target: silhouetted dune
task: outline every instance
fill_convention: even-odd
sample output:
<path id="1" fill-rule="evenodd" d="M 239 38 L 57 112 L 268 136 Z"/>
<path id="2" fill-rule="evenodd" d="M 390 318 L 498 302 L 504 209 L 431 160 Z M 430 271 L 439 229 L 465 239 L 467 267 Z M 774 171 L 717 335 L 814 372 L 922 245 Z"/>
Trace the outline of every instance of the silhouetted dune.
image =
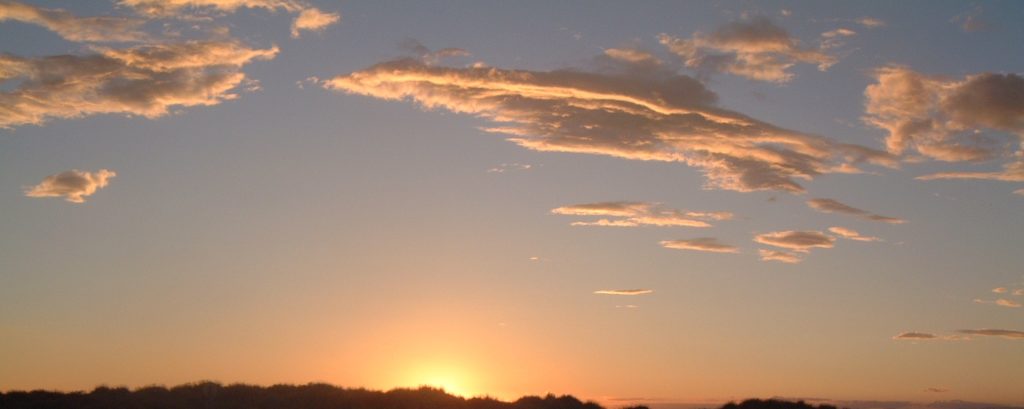
<path id="1" fill-rule="evenodd" d="M 595 402 L 584 402 L 572 396 L 525 396 L 513 402 L 507 402 L 487 397 L 465 398 L 449 394 L 441 389 L 426 387 L 415 389 L 396 389 L 386 392 L 363 389 L 350 389 L 324 384 L 257 386 L 240 384 L 222 385 L 211 381 L 170 387 L 152 386 L 132 390 L 122 387 L 97 387 L 92 392 L 13 391 L 0 394 L 0 408 L 7 409 L 249 409 L 558 409 L 605 409 Z M 721 409 L 837 409 L 829 405 L 814 406 L 799 402 L 773 400 L 748 400 L 738 404 L 732 403 L 724 405 Z M 633 406 L 622 409 L 649 409 L 645 406 Z"/>

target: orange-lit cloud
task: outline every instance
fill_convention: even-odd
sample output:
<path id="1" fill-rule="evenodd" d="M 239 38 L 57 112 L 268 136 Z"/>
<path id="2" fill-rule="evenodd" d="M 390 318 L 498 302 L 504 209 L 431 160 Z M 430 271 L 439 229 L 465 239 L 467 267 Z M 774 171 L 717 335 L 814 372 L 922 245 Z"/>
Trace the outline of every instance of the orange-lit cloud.
<path id="1" fill-rule="evenodd" d="M 790 252 L 764 249 L 759 249 L 760 260 L 765 261 L 775 261 L 793 264 L 800 263 L 803 259 L 798 255 Z"/>
<path id="2" fill-rule="evenodd" d="M 325 12 L 299 0 L 120 0 L 119 4 L 133 9 L 145 16 L 158 18 L 177 17 L 187 17 L 194 13 L 205 14 L 212 12 L 234 12 L 240 8 L 258 8 L 270 11 L 283 10 L 289 13 L 299 13 L 291 25 L 291 33 L 293 37 L 299 37 L 302 31 L 319 31 L 339 21 L 342 16 L 338 13 Z"/>
<path id="3" fill-rule="evenodd" d="M 29 124 L 39 125 L 51 118 L 72 118 L 98 114 L 121 114 L 157 117 L 167 114 L 172 107 L 185 107 L 201 105 L 214 105 L 236 97 L 234 90 L 247 81 L 242 66 L 254 60 L 274 58 L 278 48 L 254 49 L 232 41 L 189 41 L 191 42 L 154 44 L 121 49 L 96 48 L 94 55 L 64 55 L 24 58 L 11 55 L 0 55 L 0 83 L 22 80 L 13 90 L 0 92 L 0 128 Z"/>
<path id="4" fill-rule="evenodd" d="M 755 236 L 754 241 L 759 243 L 787 249 L 799 252 L 807 252 L 814 248 L 831 248 L 834 246 L 835 238 L 818 231 L 780 231 L 762 234 Z"/>
<path id="5" fill-rule="evenodd" d="M 857 23 L 869 28 L 873 28 L 885 26 L 886 23 L 882 20 L 877 18 L 869 17 L 863 17 L 856 20 Z"/>
<path id="6" fill-rule="evenodd" d="M 937 335 L 929 333 L 917 332 L 903 332 L 893 337 L 893 339 L 898 340 L 927 340 L 940 339 Z"/>
<path id="7" fill-rule="evenodd" d="M 999 299 L 993 300 L 975 299 L 974 302 L 981 304 L 992 304 L 1004 307 L 1011 308 L 1019 308 L 1023 306 L 1016 301 L 1000 298 Z"/>
<path id="8" fill-rule="evenodd" d="M 1009 330 L 1003 329 L 966 329 L 957 331 L 963 334 L 979 336 L 986 336 L 1001 337 L 1009 339 L 1020 339 L 1024 340 L 1024 331 Z"/>
<path id="9" fill-rule="evenodd" d="M 826 138 L 783 129 L 716 106 L 716 96 L 697 81 L 689 77 L 661 72 L 631 71 L 621 74 L 602 74 L 563 70 L 545 72 L 510 70 L 482 67 L 456 68 L 435 66 L 416 59 L 404 59 L 376 65 L 367 69 L 324 81 L 325 88 L 390 100 L 412 99 L 428 109 L 440 108 L 490 119 L 497 123 L 485 130 L 512 135 L 511 141 L 529 149 L 543 151 L 597 154 L 636 160 L 679 162 L 698 168 L 706 175 L 709 187 L 740 191 L 769 190 L 804 192 L 797 180 L 808 180 L 825 173 L 856 172 L 856 165 L 865 161 L 892 167 L 895 163 L 890 155 L 860 146 L 838 143 Z"/>
<path id="10" fill-rule="evenodd" d="M 294 21 L 291 28 L 291 33 L 292 37 L 296 38 L 300 37 L 302 31 L 320 31 L 340 21 L 341 17 L 340 13 L 327 13 L 315 8 L 308 8 L 301 11 Z"/>
<path id="11" fill-rule="evenodd" d="M 77 42 L 116 42 L 139 41 L 147 38 L 146 34 L 138 30 L 146 21 L 139 19 L 116 17 L 78 17 L 65 10 L 59 9 L 50 9 L 37 7 L 12 0 L 0 0 L 0 22 L 8 19 L 41 26 L 56 33 L 67 40 Z"/>
<path id="12" fill-rule="evenodd" d="M 991 292 L 999 294 L 1006 293 L 1008 292 L 1008 289 L 1005 287 L 999 287 L 992 289 Z"/>
<path id="13" fill-rule="evenodd" d="M 925 157 L 945 161 L 973 161 L 1004 157 L 1011 157 L 1001 171 L 973 172 L 960 171 L 939 173 L 917 177 L 922 180 L 949 179 L 981 179 L 1016 182 L 1024 182 L 1024 151 L 1020 148 L 1024 140 L 1024 100 L 1018 96 L 1024 93 L 1024 78 L 1016 74 L 981 73 L 967 76 L 959 81 L 921 74 L 902 66 L 888 66 L 876 70 L 874 74 L 876 83 L 866 87 L 866 123 L 887 131 L 886 145 L 889 152 L 898 155 L 913 151 Z"/>
<path id="14" fill-rule="evenodd" d="M 641 226 L 676 227 L 710 227 L 709 221 L 729 220 L 734 216 L 729 212 L 697 212 L 663 208 L 659 203 L 635 202 L 600 202 L 559 207 L 552 210 L 553 214 L 581 216 L 598 216 L 613 217 L 617 219 L 601 219 L 593 221 L 584 221 L 572 222 L 573 226 L 636 227 Z"/>
<path id="15" fill-rule="evenodd" d="M 94 172 L 82 171 L 75 169 L 48 176 L 39 184 L 25 190 L 25 195 L 32 198 L 55 197 L 64 197 L 66 201 L 74 203 L 84 203 L 85 198 L 93 194 L 99 189 L 107 186 L 110 179 L 116 176 L 115 172 L 105 169 Z"/>
<path id="16" fill-rule="evenodd" d="M 670 51 L 682 58 L 686 66 L 702 72 L 722 72 L 757 80 L 782 83 L 790 81 L 793 77 L 790 68 L 798 63 L 816 64 L 822 72 L 835 63 L 838 59 L 819 50 L 801 47 L 797 39 L 765 17 L 756 17 L 751 19 L 730 23 L 719 28 L 709 35 L 697 32 L 687 39 L 683 39 L 664 34 L 659 37 L 661 43 L 667 46 Z"/>
<path id="17" fill-rule="evenodd" d="M 820 212 L 829 213 L 840 213 L 859 217 L 867 220 L 898 224 L 906 222 L 901 219 L 875 214 L 864 210 L 853 207 L 833 199 L 823 198 L 816 198 L 807 201 L 808 206 Z"/>
<path id="18" fill-rule="evenodd" d="M 945 388 L 927 387 L 929 388 L 924 389 L 924 392 L 935 393 L 942 393 L 949 392 L 949 389 Z"/>
<path id="19" fill-rule="evenodd" d="M 593 292 L 593 294 L 604 295 L 612 295 L 629 296 L 644 295 L 653 293 L 655 291 L 648 289 L 622 289 L 620 290 L 598 290 Z"/>
<path id="20" fill-rule="evenodd" d="M 720 242 L 717 238 L 707 237 L 702 237 L 698 238 L 689 239 L 667 240 L 659 242 L 663 247 L 671 249 L 689 250 L 719 253 L 738 253 L 739 249 L 734 246 Z"/>
<path id="21" fill-rule="evenodd" d="M 850 229 L 842 227 L 830 227 L 828 230 L 832 233 L 842 238 L 847 239 L 858 241 L 870 242 L 875 241 L 881 241 L 879 237 L 865 236 L 860 235 L 857 231 Z"/>

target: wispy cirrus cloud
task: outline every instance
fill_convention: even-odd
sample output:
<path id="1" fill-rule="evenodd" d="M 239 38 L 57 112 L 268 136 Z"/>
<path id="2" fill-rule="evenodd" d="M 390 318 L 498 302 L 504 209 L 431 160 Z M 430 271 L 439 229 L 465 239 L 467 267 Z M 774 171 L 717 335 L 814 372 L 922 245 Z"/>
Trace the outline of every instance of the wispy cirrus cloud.
<path id="1" fill-rule="evenodd" d="M 509 140 L 526 148 L 539 151 L 597 154 L 635 160 L 649 160 L 681 163 L 700 169 L 707 178 L 707 187 L 740 191 L 773 190 L 800 192 L 805 190 L 796 180 L 808 180 L 825 173 L 856 172 L 858 164 L 866 162 L 887 166 L 896 165 L 891 155 L 861 146 L 838 143 L 827 138 L 787 130 L 716 106 L 716 96 L 698 81 L 686 76 L 651 70 L 625 70 L 621 73 L 593 73 L 578 71 L 528 71 L 481 67 L 439 67 L 414 59 L 403 59 L 379 64 L 367 69 L 324 81 L 323 85 L 329 89 L 388 100 L 412 100 L 429 109 L 439 108 L 489 119 L 495 122 L 487 131 L 511 135 Z"/>
<path id="2" fill-rule="evenodd" d="M 760 260 L 765 261 L 775 261 L 792 264 L 800 263 L 803 259 L 799 255 L 785 251 L 763 249 L 759 249 Z"/>
<path id="3" fill-rule="evenodd" d="M 805 253 L 814 248 L 833 248 L 836 239 L 819 231 L 779 231 L 756 235 L 754 239 L 755 242 Z"/>
<path id="4" fill-rule="evenodd" d="M 858 208 L 853 207 L 833 199 L 825 198 L 816 198 L 807 201 L 807 205 L 813 209 L 825 213 L 839 213 L 858 217 L 863 219 L 888 223 L 897 224 L 905 223 L 905 220 L 897 218 L 875 214 Z"/>
<path id="5" fill-rule="evenodd" d="M 974 300 L 975 303 L 984 304 L 991 304 L 1003 307 L 1012 308 L 1018 308 L 1022 307 L 1021 303 L 1012 300 L 1001 298 L 995 300 L 975 299 Z"/>
<path id="6" fill-rule="evenodd" d="M 1000 337 L 1008 339 L 1020 340 L 1024 340 L 1024 331 L 1001 329 L 963 329 L 957 331 L 958 333 L 975 336 L 983 336 Z"/>
<path id="7" fill-rule="evenodd" d="M 723 243 L 716 238 L 708 237 L 699 237 L 701 238 L 669 240 L 659 242 L 663 247 L 671 249 L 688 250 L 718 253 L 738 253 L 739 249 L 735 246 Z"/>
<path id="8" fill-rule="evenodd" d="M 73 118 L 98 114 L 117 114 L 136 115 L 152 118 L 167 114 L 171 108 L 218 104 L 237 97 L 235 90 L 248 81 L 241 67 L 252 61 L 271 59 L 277 54 L 278 48 L 254 49 L 234 41 L 188 41 L 190 42 L 152 44 L 119 49 L 94 47 L 95 53 L 84 55 L 64 55 L 24 58 L 11 55 L 0 55 L 0 85 L 9 81 L 21 81 L 14 89 L 0 92 L 0 129 L 29 124 L 38 125 L 52 118 Z"/>
<path id="9" fill-rule="evenodd" d="M 655 290 L 647 289 L 617 289 L 615 290 L 598 290 L 593 292 L 593 294 L 602 295 L 632 296 L 652 294 Z"/>
<path id="10" fill-rule="evenodd" d="M 74 169 L 48 176 L 43 181 L 36 185 L 25 189 L 25 195 L 32 198 L 63 197 L 66 201 L 74 203 L 84 203 L 86 197 L 90 196 L 100 189 L 108 185 L 110 179 L 116 176 L 115 172 L 106 169 L 102 169 L 96 172 L 91 172 Z"/>
<path id="11" fill-rule="evenodd" d="M 854 230 L 842 227 L 831 227 L 827 230 L 832 233 L 842 238 L 857 241 L 869 242 L 878 241 L 883 240 L 877 237 L 867 236 L 863 236 L 858 232 Z"/>
<path id="12" fill-rule="evenodd" d="M 149 37 L 139 29 L 145 23 L 143 19 L 101 16 L 97 17 L 79 17 L 63 9 L 51 9 L 38 7 L 11 0 L 0 0 L 0 22 L 7 20 L 19 21 L 43 27 L 70 41 L 77 42 L 132 42 L 144 40 Z"/>
<path id="13" fill-rule="evenodd" d="M 716 72 L 728 73 L 755 80 L 783 83 L 790 81 L 793 77 L 790 68 L 798 63 L 815 64 L 822 72 L 837 62 L 836 58 L 819 50 L 800 46 L 799 41 L 768 18 L 761 16 L 726 24 L 710 34 L 696 32 L 689 38 L 678 38 L 664 33 L 659 36 L 660 42 L 668 47 L 670 51 L 682 58 L 686 66 L 703 73 Z"/>
<path id="14" fill-rule="evenodd" d="M 730 220 L 733 216 L 730 212 L 696 212 L 665 208 L 660 203 L 640 202 L 620 202 L 605 202 L 581 204 L 559 207 L 552 210 L 552 214 L 582 216 L 595 216 L 612 217 L 613 219 L 604 218 L 592 221 L 582 221 L 572 222 L 573 226 L 636 227 L 641 226 L 676 227 L 711 227 L 710 221 Z"/>

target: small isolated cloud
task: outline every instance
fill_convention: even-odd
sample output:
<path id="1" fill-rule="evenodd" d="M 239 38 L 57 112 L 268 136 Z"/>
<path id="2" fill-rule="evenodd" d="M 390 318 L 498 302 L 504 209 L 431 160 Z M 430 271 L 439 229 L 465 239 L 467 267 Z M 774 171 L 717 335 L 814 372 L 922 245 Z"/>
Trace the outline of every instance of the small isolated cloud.
<path id="1" fill-rule="evenodd" d="M 400 48 L 413 55 L 425 64 L 430 65 L 436 65 L 446 58 L 457 57 L 464 57 L 472 55 L 467 51 L 460 48 L 444 48 L 434 51 L 424 45 L 420 42 L 412 38 L 407 38 L 400 43 Z M 482 68 L 487 65 L 480 62 Z"/>
<path id="2" fill-rule="evenodd" d="M 821 174 L 854 172 L 865 162 L 889 167 L 897 164 L 889 154 L 861 146 L 840 143 L 824 137 L 787 130 L 717 106 L 717 96 L 696 79 L 670 72 L 631 69 L 605 73 L 566 70 L 544 71 L 513 70 L 490 67 L 441 67 L 413 57 L 378 64 L 369 68 L 324 81 L 323 86 L 329 89 L 387 100 L 417 102 L 427 109 L 440 109 L 477 116 L 494 122 L 486 131 L 509 135 L 509 141 L 531 150 L 606 155 L 625 159 L 681 163 L 699 170 L 706 176 L 707 187 L 739 191 L 777 190 L 798 193 L 805 191 L 797 180 L 807 181 Z"/>
<path id="3" fill-rule="evenodd" d="M 120 17 L 78 17 L 65 10 L 41 8 L 10 0 L 0 0 L 0 22 L 7 20 L 13 20 L 40 26 L 52 31 L 67 40 L 75 42 L 128 42 L 144 40 L 148 37 L 139 30 L 146 20 Z"/>
<path id="4" fill-rule="evenodd" d="M 857 35 L 857 32 L 846 28 L 840 28 L 828 31 L 821 34 L 821 49 L 827 49 L 836 48 L 844 45 L 844 38 L 852 37 Z"/>
<path id="5" fill-rule="evenodd" d="M 631 309 L 635 309 L 639 308 L 639 306 L 632 304 L 628 304 L 624 305 L 616 305 L 615 308 Z"/>
<path id="6" fill-rule="evenodd" d="M 851 229 L 846 228 L 842 227 L 830 227 L 828 230 L 832 233 L 840 237 L 847 239 L 858 241 L 870 242 L 877 241 L 881 241 L 881 239 L 877 237 L 867 236 L 861 236 L 858 232 Z"/>
<path id="7" fill-rule="evenodd" d="M 1024 331 L 1009 330 L 1003 329 L 966 329 L 957 331 L 962 334 L 978 336 L 985 336 L 1000 337 L 1008 339 L 1024 340 Z"/>
<path id="8" fill-rule="evenodd" d="M 999 294 L 1007 293 L 1008 291 L 1009 290 L 1005 287 L 999 287 L 992 289 L 991 292 Z"/>
<path id="9" fill-rule="evenodd" d="M 964 13 L 957 15 L 950 19 L 950 22 L 957 25 L 963 32 L 969 33 L 986 30 L 989 26 L 982 16 L 983 11 L 980 6 L 972 9 Z"/>
<path id="10" fill-rule="evenodd" d="M 876 214 L 857 208 L 848 205 L 833 199 L 825 198 L 816 198 L 807 201 L 808 206 L 815 210 L 825 213 L 838 213 L 850 215 L 873 221 L 878 221 L 887 223 L 898 224 L 905 223 L 905 220 Z"/>
<path id="11" fill-rule="evenodd" d="M 813 248 L 832 248 L 836 239 L 819 231 L 779 231 L 775 232 L 766 233 L 755 236 L 754 241 L 759 243 L 787 249 L 798 252 L 808 252 Z"/>
<path id="12" fill-rule="evenodd" d="M 993 300 L 975 299 L 974 302 L 981 304 L 991 304 L 1009 308 L 1019 308 L 1023 305 L 1015 301 L 1001 298 L 999 299 Z"/>
<path id="13" fill-rule="evenodd" d="M 640 295 L 644 295 L 653 293 L 655 291 L 648 289 L 622 289 L 620 290 L 598 290 L 593 292 L 593 294 L 604 295 L 634 296 Z"/>
<path id="14" fill-rule="evenodd" d="M 20 84 L 8 91 L 0 91 L 0 129 L 28 124 L 39 125 L 52 118 L 73 118 L 97 114 L 126 114 L 154 118 L 167 114 L 172 107 L 215 105 L 237 97 L 236 89 L 251 83 L 240 69 L 251 61 L 271 59 L 277 54 L 278 48 L 254 49 L 233 41 L 191 41 L 179 43 L 163 43 L 119 49 L 94 47 L 95 53 L 86 55 L 65 55 L 24 58 L 8 54 L 0 56 L 0 85 L 20 80 Z"/>
<path id="15" fill-rule="evenodd" d="M 870 28 L 875 28 L 884 26 L 887 24 L 882 20 L 877 18 L 869 17 L 863 17 L 856 20 L 857 23 L 863 26 Z"/>
<path id="16" fill-rule="evenodd" d="M 929 333 L 917 332 L 903 332 L 893 337 L 894 340 L 927 340 L 940 339 L 937 335 Z"/>
<path id="17" fill-rule="evenodd" d="M 681 58 L 688 67 L 703 73 L 717 72 L 728 73 L 755 80 L 782 83 L 790 81 L 793 77 L 790 68 L 799 63 L 814 64 L 823 72 L 837 62 L 836 58 L 816 49 L 801 47 L 798 40 L 790 35 L 786 30 L 776 25 L 769 19 L 762 16 L 726 24 L 708 35 L 696 31 L 689 39 L 678 38 L 663 33 L 659 37 L 660 42 Z"/>
<path id="18" fill-rule="evenodd" d="M 49 197 L 64 197 L 66 201 L 74 203 L 85 203 L 85 198 L 93 194 L 99 189 L 107 186 L 110 179 L 116 176 L 115 172 L 105 169 L 94 172 L 81 171 L 76 169 L 66 171 L 45 177 L 42 182 L 35 186 L 26 189 L 24 194 L 28 197 L 38 198 Z"/>
<path id="19" fill-rule="evenodd" d="M 727 212 L 698 212 L 664 208 L 659 203 L 639 202 L 600 202 L 559 207 L 550 211 L 554 214 L 581 216 L 596 216 L 611 217 L 615 219 L 604 218 L 593 221 L 584 221 L 572 222 L 572 226 L 636 227 L 641 226 L 676 227 L 711 227 L 710 221 L 730 220 L 734 215 Z"/>
<path id="20" fill-rule="evenodd" d="M 488 169 L 487 173 L 503 173 L 513 171 L 523 171 L 532 169 L 533 165 L 529 164 L 511 163 L 503 163 L 495 167 Z"/>
<path id="21" fill-rule="evenodd" d="M 610 48 L 604 50 L 604 55 L 609 58 L 632 64 L 639 67 L 645 67 L 652 69 L 662 66 L 663 62 L 659 58 L 648 52 L 632 48 Z"/>
<path id="22" fill-rule="evenodd" d="M 291 36 L 298 39 L 301 35 L 301 31 L 321 31 L 329 26 L 339 22 L 342 16 L 338 13 L 327 13 L 315 8 L 308 8 L 301 11 L 294 21 L 291 27 Z"/>
<path id="23" fill-rule="evenodd" d="M 803 259 L 798 255 L 790 252 L 764 249 L 759 249 L 760 260 L 765 261 L 775 261 L 792 264 L 800 263 Z"/>
<path id="24" fill-rule="evenodd" d="M 699 238 L 689 239 L 667 240 L 659 242 L 663 247 L 671 249 L 689 250 L 719 253 L 738 253 L 739 249 L 734 246 L 720 242 L 718 239 L 710 237 L 701 237 Z"/>
<path id="25" fill-rule="evenodd" d="M 1024 295 L 1024 289 L 1015 289 L 1012 293 L 1012 295 L 1016 296 L 1020 296 Z"/>
<path id="26" fill-rule="evenodd" d="M 949 392 L 949 389 L 945 388 L 928 387 L 924 389 L 924 392 L 935 393 L 942 393 Z"/>

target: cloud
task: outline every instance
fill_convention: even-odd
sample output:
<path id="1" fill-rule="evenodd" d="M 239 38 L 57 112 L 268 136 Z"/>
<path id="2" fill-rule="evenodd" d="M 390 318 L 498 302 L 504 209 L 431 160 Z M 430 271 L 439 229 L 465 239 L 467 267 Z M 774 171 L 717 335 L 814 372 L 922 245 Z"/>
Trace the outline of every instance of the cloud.
<path id="1" fill-rule="evenodd" d="M 283 10 L 289 13 L 298 13 L 291 27 L 292 37 L 298 38 L 302 31 L 319 31 L 339 21 L 342 16 L 338 13 L 331 13 L 322 11 L 300 0 L 120 0 L 119 4 L 133 9 L 140 14 L 150 17 L 164 18 L 173 17 L 187 17 L 195 13 L 202 14 L 212 12 L 229 13 L 234 12 L 241 8 L 257 8 L 272 11 Z"/>
<path id="2" fill-rule="evenodd" d="M 836 48 L 844 45 L 843 38 L 851 37 L 857 35 L 857 32 L 846 28 L 840 28 L 828 31 L 821 34 L 821 49 L 827 49 Z"/>
<path id="3" fill-rule="evenodd" d="M 831 248 L 834 246 L 835 238 L 824 234 L 818 231 L 779 231 L 762 234 L 755 236 L 754 241 L 759 243 L 792 250 L 798 252 L 808 252 L 813 248 Z"/>
<path id="4" fill-rule="evenodd" d="M 957 332 L 968 335 L 1001 337 L 1009 339 L 1024 339 L 1024 331 L 1009 330 L 1003 329 L 966 329 L 962 330 L 958 330 Z"/>
<path id="5" fill-rule="evenodd" d="M 636 65 L 652 67 L 659 67 L 663 65 L 662 61 L 651 53 L 645 51 L 629 48 L 610 48 L 604 50 L 604 55 L 609 58 Z"/>
<path id="6" fill-rule="evenodd" d="M 503 173 L 511 171 L 523 171 L 532 169 L 533 165 L 529 164 L 511 163 L 503 163 L 486 171 L 489 173 Z"/>
<path id="7" fill-rule="evenodd" d="M 1011 308 L 1020 308 L 1022 305 L 1019 303 L 1012 300 L 1004 299 L 1000 298 L 1000 299 L 993 300 L 975 299 L 974 302 L 981 304 L 992 304 L 1004 307 Z"/>
<path id="8" fill-rule="evenodd" d="M 1012 295 L 1016 296 L 1020 296 L 1024 295 L 1024 289 L 1015 289 L 1012 293 Z"/>
<path id="9" fill-rule="evenodd" d="M 327 13 L 315 8 L 309 8 L 301 11 L 294 21 L 291 27 L 291 36 L 294 38 L 299 38 L 301 34 L 300 31 L 320 31 L 333 24 L 337 23 L 341 18 L 340 13 Z"/>
<path id="10" fill-rule="evenodd" d="M 667 240 L 659 242 L 663 247 L 671 249 L 690 250 L 720 253 L 739 253 L 738 247 L 719 242 L 718 239 L 709 237 L 701 237 L 699 238 L 689 239 Z"/>
<path id="11" fill-rule="evenodd" d="M 821 71 L 826 70 L 837 61 L 835 57 L 826 54 L 819 50 L 800 47 L 799 42 L 784 29 L 776 25 L 767 17 L 756 17 L 751 19 L 730 23 L 719 28 L 709 35 L 698 32 L 693 34 L 689 39 L 682 39 L 664 34 L 659 35 L 660 42 L 668 47 L 670 51 L 682 58 L 686 66 L 702 72 L 723 72 L 755 80 L 781 83 L 790 81 L 793 77 L 789 69 L 798 63 L 816 64 Z"/>
<path id="12" fill-rule="evenodd" d="M 716 95 L 692 78 L 658 71 L 630 70 L 615 74 L 563 70 L 542 72 L 479 67 L 452 68 L 435 66 L 416 59 L 402 59 L 379 64 L 364 70 L 336 77 L 322 83 L 328 89 L 389 100 L 413 100 L 428 109 L 442 109 L 481 117 L 496 122 L 485 131 L 510 135 L 510 141 L 529 149 L 540 151 L 597 154 L 635 160 L 678 162 L 700 169 L 707 178 L 707 187 L 740 191 L 773 190 L 804 192 L 797 180 L 808 180 L 825 173 L 856 172 L 856 165 L 865 162 L 888 166 L 896 165 L 889 154 L 860 146 L 837 143 L 827 138 L 786 130 L 716 106 Z"/>
<path id="13" fill-rule="evenodd" d="M 40 8 L 11 0 L 0 0 L 0 22 L 7 20 L 13 20 L 40 26 L 56 33 L 67 40 L 75 42 L 128 42 L 145 40 L 147 36 L 138 29 L 146 22 L 140 19 L 113 17 L 78 17 L 65 10 Z"/>
<path id="14" fill-rule="evenodd" d="M 924 392 L 935 393 L 942 393 L 949 392 L 949 389 L 943 388 L 929 387 L 925 389 L 924 388 Z"/>
<path id="15" fill-rule="evenodd" d="M 939 337 L 934 334 L 929 333 L 915 332 L 903 332 L 893 337 L 894 340 L 927 340 L 938 339 Z"/>
<path id="16" fill-rule="evenodd" d="M 1024 181 L 1024 107 L 1024 78 L 1016 74 L 981 73 L 954 80 L 925 75 L 900 66 L 887 66 L 874 71 L 876 83 L 865 88 L 866 114 L 864 120 L 869 124 L 887 131 L 886 144 L 888 152 L 898 156 L 912 151 L 928 158 L 944 161 L 977 161 L 1010 156 L 1000 172 L 945 172 L 917 177 L 922 180 L 949 179 L 982 179 L 1015 182 Z"/>
<path id="17" fill-rule="evenodd" d="M 78 170 L 70 170 L 48 176 L 43 181 L 37 185 L 26 189 L 24 194 L 28 197 L 38 198 L 49 197 L 64 197 L 66 201 L 74 203 L 84 203 L 86 197 L 92 195 L 99 189 L 107 186 L 110 178 L 117 176 L 115 172 L 106 169 L 102 169 L 96 172 L 90 172 Z"/>
<path id="18" fill-rule="evenodd" d="M 848 205 L 833 199 L 825 198 L 816 198 L 807 201 L 808 206 L 820 212 L 827 213 L 840 213 L 854 216 L 873 221 L 877 221 L 895 224 L 905 223 L 905 220 L 876 214 L 860 209 Z"/>
<path id="19" fill-rule="evenodd" d="M 856 20 L 857 23 L 869 28 L 875 28 L 884 26 L 887 24 L 883 20 L 871 17 L 863 17 Z"/>
<path id="20" fill-rule="evenodd" d="M 800 263 L 803 259 L 796 254 L 784 251 L 771 250 L 765 249 L 759 249 L 759 256 L 762 261 L 776 261 L 793 264 Z"/>
<path id="21" fill-rule="evenodd" d="M 999 287 L 992 289 L 991 292 L 1000 294 L 1009 292 L 1008 291 L 1008 289 L 1004 287 Z"/>
<path id="22" fill-rule="evenodd" d="M 0 92 L 0 129 L 29 124 L 39 125 L 52 118 L 73 118 L 97 114 L 118 114 L 137 115 L 152 118 L 167 114 L 172 107 L 180 106 L 215 105 L 238 96 L 233 91 L 248 80 L 240 68 L 253 60 L 273 58 L 278 51 L 276 47 L 268 49 L 253 49 L 232 41 L 191 41 L 180 43 L 153 44 L 122 49 L 94 48 L 95 53 L 86 55 L 65 55 L 25 58 L 9 55 L 0 55 L 0 85 L 10 81 L 22 80 L 13 90 Z"/>
<path id="23" fill-rule="evenodd" d="M 600 202 L 559 207 L 552 210 L 552 214 L 582 216 L 597 216 L 614 217 L 618 219 L 601 219 L 594 221 L 584 221 L 572 222 L 573 226 L 636 227 L 641 226 L 676 227 L 711 227 L 710 221 L 730 220 L 734 215 L 727 212 L 695 212 L 664 208 L 659 203 L 635 202 Z"/>
<path id="24" fill-rule="evenodd" d="M 840 227 L 830 227 L 828 230 L 832 233 L 840 237 L 847 239 L 858 241 L 870 242 L 875 241 L 881 241 L 881 239 L 877 237 L 865 236 L 861 236 L 858 232 L 851 229 Z"/>
<path id="25" fill-rule="evenodd" d="M 593 294 L 604 295 L 612 295 L 631 296 L 644 295 L 653 293 L 655 291 L 648 289 L 623 289 L 621 290 L 598 290 L 593 292 Z"/>

